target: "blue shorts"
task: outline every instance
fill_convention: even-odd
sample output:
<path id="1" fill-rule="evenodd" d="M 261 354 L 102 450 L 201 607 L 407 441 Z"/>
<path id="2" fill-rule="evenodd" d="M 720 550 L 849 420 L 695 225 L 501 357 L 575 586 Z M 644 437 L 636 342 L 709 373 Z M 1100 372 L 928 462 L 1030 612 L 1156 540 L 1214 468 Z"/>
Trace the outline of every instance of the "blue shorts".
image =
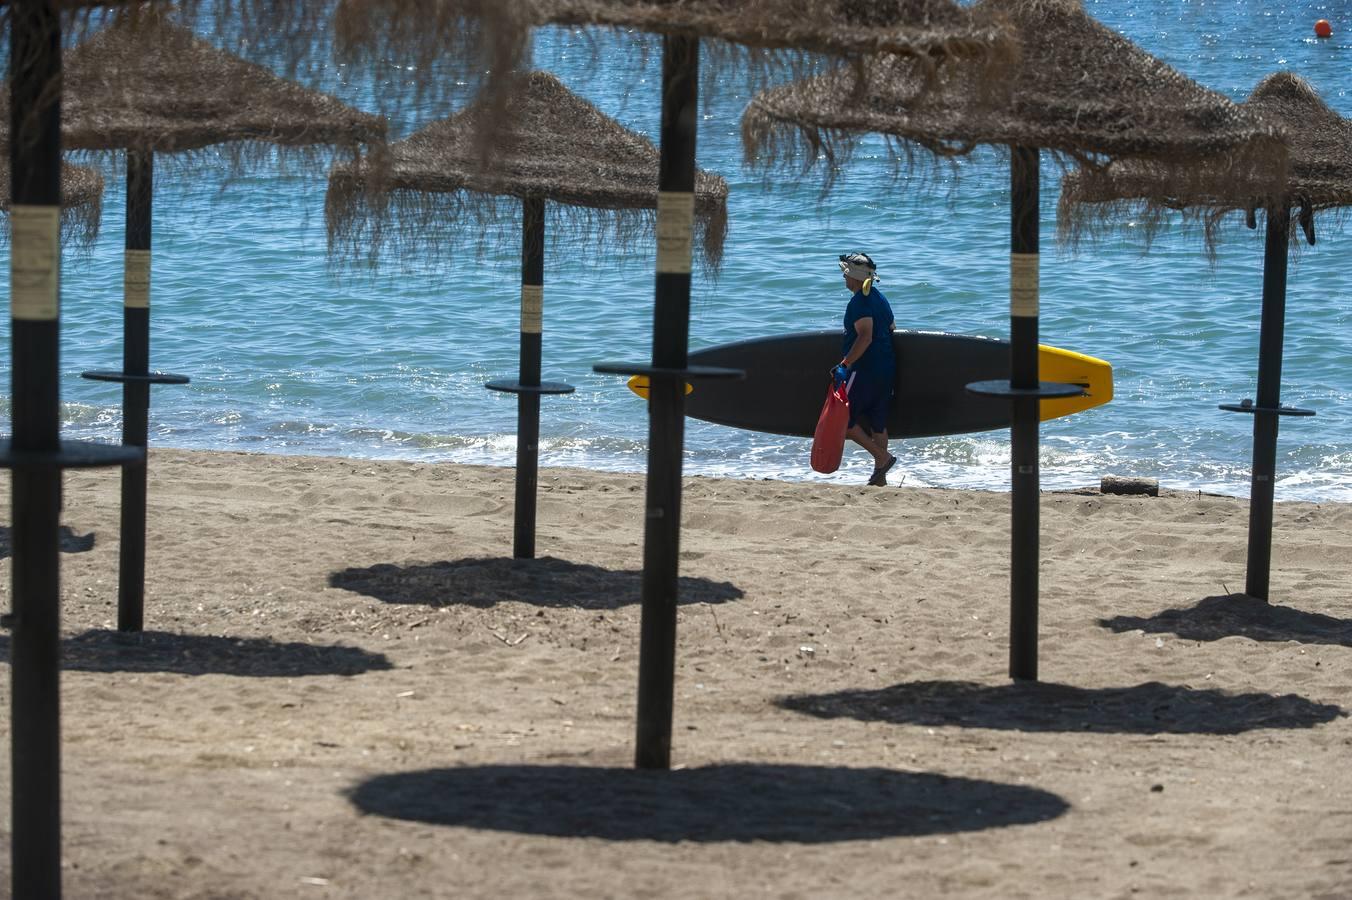
<path id="1" fill-rule="evenodd" d="M 889 411 L 893 394 L 893 378 L 879 379 L 868 379 L 856 377 L 849 391 L 850 409 L 848 428 L 860 424 L 870 432 L 886 431 Z"/>

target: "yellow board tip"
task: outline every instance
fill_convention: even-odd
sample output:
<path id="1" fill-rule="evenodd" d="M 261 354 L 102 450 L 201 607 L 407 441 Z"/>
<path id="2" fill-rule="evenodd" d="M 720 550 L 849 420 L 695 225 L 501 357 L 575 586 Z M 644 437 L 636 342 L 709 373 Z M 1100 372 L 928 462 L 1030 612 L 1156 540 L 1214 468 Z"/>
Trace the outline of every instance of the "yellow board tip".
<path id="1" fill-rule="evenodd" d="M 647 376 L 639 375 L 635 375 L 628 380 L 627 385 L 631 391 L 642 398 L 647 399 L 649 395 L 649 390 L 650 382 Z M 685 394 L 688 395 L 692 393 L 693 387 L 689 382 L 685 382 Z"/>
<path id="2" fill-rule="evenodd" d="M 1112 367 L 1110 363 L 1090 355 L 1039 344 L 1039 378 L 1043 381 L 1070 383 L 1086 385 L 1084 396 L 1040 401 L 1040 419 L 1044 421 L 1085 411 L 1109 403 L 1113 397 Z"/>

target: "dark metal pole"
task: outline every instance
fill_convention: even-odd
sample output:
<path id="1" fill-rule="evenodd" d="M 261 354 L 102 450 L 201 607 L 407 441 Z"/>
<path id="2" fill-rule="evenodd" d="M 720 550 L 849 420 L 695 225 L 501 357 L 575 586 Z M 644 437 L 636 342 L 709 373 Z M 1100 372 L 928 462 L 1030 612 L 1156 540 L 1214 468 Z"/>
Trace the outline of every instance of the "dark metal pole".
<path id="1" fill-rule="evenodd" d="M 150 277 L 153 182 L 153 152 L 127 150 L 127 193 L 124 280 L 124 374 L 146 376 L 149 372 Z M 125 632 L 142 631 L 143 618 L 146 544 L 147 464 L 143 462 L 122 467 L 118 607 L 118 629 Z M 123 445 L 147 448 L 150 384 L 148 380 L 130 379 L 123 382 Z"/>
<path id="2" fill-rule="evenodd" d="M 636 767 L 662 770 L 670 767 L 674 687 L 679 544 L 684 427 L 684 378 L 654 374 L 651 380 L 649 410 L 650 417 L 638 695 Z M 654 367 L 683 370 L 687 365 L 696 133 L 699 41 L 691 37 L 664 37 L 658 212 L 658 243 L 652 361 Z"/>
<path id="3" fill-rule="evenodd" d="M 1276 452 L 1278 432 L 1286 292 L 1290 211 L 1288 203 L 1267 209 L 1257 394 L 1254 416 L 1249 535 L 1246 586 L 1246 595 L 1268 600 L 1269 588 Z"/>
<path id="4" fill-rule="evenodd" d="M 541 385 L 544 222 L 544 198 L 523 198 L 523 222 L 520 357 L 520 383 L 524 388 Z M 540 393 L 523 390 L 518 395 L 518 412 L 514 541 L 514 557 L 521 559 L 535 558 Z"/>
<path id="5" fill-rule="evenodd" d="M 11 167 L 12 444 L 16 452 L 59 453 L 60 105 L 61 50 L 59 15 L 48 0 L 12 0 L 10 7 Z M 52 466 L 15 468 L 12 480 L 12 805 L 11 838 L 13 897 L 31 900 L 60 897 L 59 566 L 60 468 Z"/>
<path id="6" fill-rule="evenodd" d="M 1011 434 L 1011 472 L 1012 476 L 1010 674 L 1013 679 L 1037 680 L 1037 659 L 1039 530 L 1039 399 L 1035 396 L 1014 398 Z M 1039 152 L 1037 148 L 1015 147 L 1011 149 L 1011 389 L 1036 391 L 1039 387 L 1038 352 L 1039 283 Z"/>

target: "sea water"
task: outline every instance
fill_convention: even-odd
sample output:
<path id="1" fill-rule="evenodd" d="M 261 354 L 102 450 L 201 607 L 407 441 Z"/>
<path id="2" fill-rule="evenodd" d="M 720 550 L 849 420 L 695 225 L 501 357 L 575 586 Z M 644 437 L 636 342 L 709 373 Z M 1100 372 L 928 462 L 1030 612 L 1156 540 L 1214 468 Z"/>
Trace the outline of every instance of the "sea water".
<path id="1" fill-rule="evenodd" d="M 159 163 L 154 225 L 152 368 L 191 376 L 190 386 L 153 388 L 151 446 L 508 465 L 515 462 L 516 398 L 484 390 L 485 381 L 516 376 L 520 248 L 510 222 L 499 245 L 435 262 L 386 257 L 377 271 L 335 272 L 326 259 L 322 172 L 266 170 L 233 179 L 204 166 L 185 174 Z M 728 180 L 730 227 L 721 272 L 696 274 L 690 326 L 691 349 L 784 332 L 838 328 L 846 299 L 835 258 L 857 248 L 873 256 L 901 327 L 1006 337 L 1008 330 L 1008 167 L 998 154 L 982 151 L 955 166 L 920 167 L 923 178 L 898 177 L 882 140 L 867 137 L 824 197 L 818 172 L 764 175 L 743 165 L 738 122 L 752 91 L 744 74 L 727 68 L 704 72 L 698 164 Z M 1210 263 L 1197 234 L 1171 224 L 1148 247 L 1133 224 L 1072 254 L 1054 242 L 1059 167 L 1044 158 L 1041 341 L 1111 361 L 1117 395 L 1109 405 L 1042 425 L 1042 485 L 1054 489 L 1093 485 L 1105 474 L 1157 478 L 1164 487 L 1247 496 L 1253 419 L 1217 409 L 1255 393 L 1262 271 L 1262 236 L 1233 221 Z M 544 378 L 575 384 L 576 394 L 542 399 L 540 464 L 638 472 L 646 467 L 647 409 L 618 378 L 590 371 L 597 360 L 645 361 L 651 353 L 654 253 L 651 240 L 620 248 L 570 233 L 551 246 L 545 265 Z M 1286 68 L 1308 79 L 1340 114 L 1351 115 L 1352 9 L 1341 3 L 1232 0 L 1086 0 L 1089 13 L 1195 79 L 1239 102 L 1268 73 Z M 1291 259 L 1281 400 L 1317 411 L 1316 418 L 1283 418 L 1278 449 L 1276 498 L 1352 502 L 1352 239 L 1321 218 L 1318 243 Z M 115 442 L 120 438 L 120 387 L 83 380 L 81 371 L 120 367 L 124 182 L 114 177 L 105 196 L 102 235 L 89 253 L 66 255 L 63 271 L 60 378 L 64 435 Z M 583 41 L 567 32 L 546 31 L 537 40 L 537 62 L 628 127 L 657 138 L 660 53 L 638 54 L 624 34 Z M 686 474 L 864 483 L 871 461 L 857 450 L 832 477 L 810 472 L 808 441 L 687 421 Z M 1008 431 L 893 442 L 900 460 L 891 481 L 914 485 L 1008 490 Z M 409 102 L 390 124 L 397 139 L 445 112 Z M 335 67 L 334 86 L 350 103 L 370 101 L 370 85 Z M 0 415 L 9 412 L 9 352 L 0 350 Z M 400 91 L 410 74 L 391 64 L 387 88 Z M 1331 19 L 1335 37 L 1315 39 L 1313 22 Z"/>

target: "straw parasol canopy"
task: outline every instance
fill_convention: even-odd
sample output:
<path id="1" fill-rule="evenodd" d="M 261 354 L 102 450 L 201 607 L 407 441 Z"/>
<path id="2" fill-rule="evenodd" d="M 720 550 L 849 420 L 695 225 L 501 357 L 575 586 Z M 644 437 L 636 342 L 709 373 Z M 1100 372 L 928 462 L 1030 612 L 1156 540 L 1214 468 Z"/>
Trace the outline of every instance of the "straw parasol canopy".
<path id="1" fill-rule="evenodd" d="M 866 56 L 883 52 L 937 59 L 952 57 L 978 58 L 990 55 L 1010 55 L 1012 49 L 1004 23 L 996 17 L 981 15 L 946 0 L 714 0 L 685 0 L 676 3 L 647 0 L 548 0 L 532 4 L 536 24 L 616 27 L 670 35 L 706 38 L 733 45 L 770 50 L 796 50 L 833 55 Z"/>
<path id="2" fill-rule="evenodd" d="M 1291 72 L 1278 72 L 1268 76 L 1259 83 L 1243 105 L 1284 130 L 1288 136 L 1290 151 L 1285 194 L 1312 210 L 1324 210 L 1352 206 L 1352 122 L 1329 107 L 1308 82 Z"/>
<path id="3" fill-rule="evenodd" d="M 854 56 L 889 53 L 940 59 L 948 57 L 1002 57 L 1008 61 L 1015 52 L 1003 21 L 962 7 L 951 0 L 665 0 L 434 0 L 340 0 L 335 20 L 341 45 L 356 46 L 378 40 L 425 56 L 436 53 L 440 40 L 473 22 L 483 23 L 491 31 L 508 34 L 539 25 L 595 26 L 712 39 L 743 47 Z"/>
<path id="4" fill-rule="evenodd" d="M 1256 209 L 1263 208 L 1266 213 L 1257 386 L 1254 398 L 1219 408 L 1253 415 L 1253 458 L 1250 489 L 1250 517 L 1245 593 L 1266 600 L 1269 595 L 1278 420 L 1284 416 L 1314 416 L 1314 412 L 1281 405 L 1282 349 L 1286 303 L 1288 259 L 1292 245 L 1299 246 L 1294 217 L 1310 244 L 1315 243 L 1314 212 L 1336 209 L 1341 215 L 1352 203 L 1352 122 L 1330 109 L 1307 82 L 1290 72 L 1278 72 L 1264 78 L 1241 106 L 1287 132 L 1291 144 L 1285 180 L 1275 187 L 1266 181 L 1236 181 L 1213 169 L 1208 180 L 1186 185 L 1186 190 L 1159 181 L 1151 167 L 1127 161 L 1098 171 L 1077 171 L 1066 176 L 1061 201 L 1064 218 L 1103 223 L 1127 214 L 1156 226 L 1168 210 L 1178 210 L 1205 225 L 1208 249 L 1214 248 L 1214 233 L 1225 215 L 1241 208 L 1247 212 L 1250 228 L 1257 225 Z"/>
<path id="5" fill-rule="evenodd" d="M 215 145 L 227 145 L 227 157 L 237 168 L 246 160 L 281 150 L 287 156 L 309 161 L 319 144 L 350 149 L 383 141 L 387 127 L 384 118 L 355 109 L 330 96 L 283 79 L 266 68 L 219 50 L 153 7 L 117 20 L 65 55 L 62 146 L 70 149 L 104 151 L 124 149 L 183 155 Z"/>
<path id="6" fill-rule="evenodd" d="M 799 64 L 812 54 L 858 59 L 885 52 L 916 56 L 934 65 L 953 58 L 978 63 L 996 85 L 1018 52 L 1003 23 L 972 12 L 953 0 L 324 0 L 297 3 L 261 0 L 175 0 L 178 15 L 234 51 L 279 66 L 288 76 L 314 83 L 330 75 L 335 50 L 340 61 L 360 63 L 374 86 L 388 85 L 390 60 L 410 64 L 400 75 L 411 91 L 379 91 L 374 100 L 384 109 L 400 109 L 411 94 L 415 102 L 439 103 L 453 98 L 461 86 L 487 80 L 491 95 L 500 91 L 494 75 L 521 70 L 529 64 L 531 28 L 542 25 L 595 26 L 627 31 L 709 38 L 715 55 L 742 49 L 761 62 Z M 163 3 L 132 0 L 61 0 L 67 34 L 80 40 L 112 21 L 137 21 L 157 14 Z M 9 17 L 9 5 L 0 3 L 0 17 Z"/>
<path id="7" fill-rule="evenodd" d="M 972 11 L 1004 16 L 1011 22 L 1022 50 L 1004 102 L 991 103 L 972 88 L 971 72 L 960 67 L 943 69 L 932 92 L 924 93 L 925 73 L 903 57 L 884 56 L 860 71 L 847 69 L 773 88 L 756 95 L 743 118 L 743 138 L 748 160 L 766 166 L 792 158 L 845 160 L 860 132 L 880 133 L 922 147 L 940 156 L 964 155 L 983 144 L 1040 148 L 1094 170 L 1117 158 L 1149 158 L 1160 178 L 1182 189 L 1193 180 L 1200 161 L 1223 158 L 1227 172 L 1280 173 L 1285 151 L 1279 130 L 1215 92 L 1203 87 L 1085 14 L 1080 0 L 982 0 Z"/>
<path id="8" fill-rule="evenodd" d="M 603 224 L 620 245 L 651 225 L 658 195 L 659 152 L 649 139 L 627 129 L 570 90 L 552 74 L 538 71 L 513 76 L 503 123 L 509 134 L 490 167 L 484 168 L 475 143 L 484 117 L 498 114 L 484 97 L 454 117 L 433 123 L 387 149 L 387 169 L 362 160 L 333 167 L 325 206 L 332 252 L 341 257 L 376 256 L 387 232 L 405 253 L 445 254 L 471 234 L 511 217 L 499 215 L 498 198 L 542 198 L 565 232 L 588 232 Z M 721 256 L 727 221 L 727 185 L 722 177 L 699 170 L 696 175 L 695 206 L 696 233 L 707 265 L 716 266 Z"/>
<path id="9" fill-rule="evenodd" d="M 144 25 L 155 31 L 159 19 L 171 11 L 175 21 L 232 53 L 263 64 L 291 80 L 322 90 L 334 77 L 334 0 L 102 0 L 54 0 L 49 4 L 38 4 L 58 12 L 63 44 L 68 47 L 84 43 L 113 25 L 124 31 L 137 31 Z M 458 33 L 458 45 L 445 48 L 442 67 L 436 72 L 408 72 L 404 90 L 390 90 L 400 79 L 380 56 L 373 57 L 371 66 L 342 72 L 344 79 L 366 79 L 374 90 L 370 95 L 372 104 L 384 112 L 402 109 L 411 101 L 447 103 L 482 76 L 483 42 L 472 24 Z M 0 0 L 0 37 L 22 16 L 24 4 Z M 24 60 L 12 61 L 22 69 Z"/>
<path id="10" fill-rule="evenodd" d="M 61 176 L 61 202 L 60 225 L 63 239 L 85 247 L 92 245 L 98 236 L 101 217 L 104 180 L 102 174 L 95 169 L 63 162 Z M 9 213 L 11 196 L 9 152 L 6 140 L 0 142 L 0 212 Z M 9 241 L 8 227 L 0 229 L 0 240 Z"/>
<path id="11" fill-rule="evenodd" d="M 716 54 L 747 54 L 766 66 L 800 67 L 825 58 L 860 60 L 884 52 L 915 58 L 928 70 L 952 58 L 974 64 L 980 82 L 999 83 L 1018 55 L 1005 22 L 998 16 L 961 6 L 952 0 L 491 0 L 340 0 L 334 22 L 338 48 L 350 56 L 412 59 L 417 69 L 432 71 L 437 62 L 464 48 L 463 35 L 471 28 L 480 42 L 477 55 L 496 73 L 521 67 L 528 54 L 530 28 L 547 25 L 595 27 L 707 39 Z"/>
<path id="12" fill-rule="evenodd" d="M 1003 102 L 993 103 L 974 89 L 971 73 L 958 66 L 939 71 L 932 88 L 912 61 L 893 56 L 764 91 L 754 98 L 743 119 L 744 148 L 750 160 L 767 166 L 807 148 L 809 166 L 820 156 L 833 160 L 847 158 L 859 132 L 879 132 L 908 146 L 917 145 L 940 157 L 965 155 L 982 143 L 1007 148 L 1010 162 L 1010 379 L 969 384 L 971 392 L 1013 402 L 1011 434 L 1011 580 L 1010 675 L 1020 679 L 1037 679 L 1038 503 L 1038 404 L 1041 398 L 1066 396 L 1078 386 L 1040 381 L 1037 353 L 1038 307 L 1039 158 L 1042 150 L 1092 169 L 1118 159 L 1147 159 L 1161 176 L 1176 184 L 1192 183 L 1202 163 L 1251 178 L 1280 177 L 1286 151 L 1278 130 L 1222 96 L 1200 86 L 1086 15 L 1079 0 L 980 0 L 975 9 L 1008 17 L 1020 42 L 1021 55 Z"/>
<path id="13" fill-rule="evenodd" d="M 1250 212 L 1260 207 L 1271 209 L 1289 202 L 1305 229 L 1307 238 L 1313 244 L 1313 212 L 1352 208 L 1352 121 L 1332 110 L 1306 81 L 1291 72 L 1277 72 L 1264 77 L 1241 106 L 1286 134 L 1290 148 L 1285 181 L 1274 186 L 1268 178 L 1238 183 L 1224 172 L 1208 171 L 1208 178 L 1181 185 L 1160 180 L 1151 166 L 1133 162 L 1068 173 L 1063 182 L 1060 204 L 1062 223 L 1075 223 L 1078 229 L 1131 216 L 1133 220 L 1157 223 L 1170 210 L 1179 210 L 1203 222 L 1211 235 L 1227 213 L 1240 209 Z M 1291 230 L 1292 240 L 1298 241 L 1298 232 Z"/>

